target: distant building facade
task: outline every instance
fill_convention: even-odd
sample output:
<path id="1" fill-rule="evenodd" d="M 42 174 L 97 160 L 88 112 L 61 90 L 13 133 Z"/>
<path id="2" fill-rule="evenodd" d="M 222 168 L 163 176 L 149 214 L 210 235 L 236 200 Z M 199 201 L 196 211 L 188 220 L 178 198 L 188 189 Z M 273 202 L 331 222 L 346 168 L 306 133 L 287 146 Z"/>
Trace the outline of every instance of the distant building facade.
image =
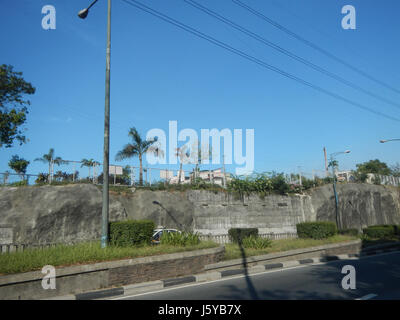
<path id="1" fill-rule="evenodd" d="M 206 182 L 215 184 L 223 186 L 224 184 L 224 178 L 226 185 L 232 179 L 230 173 L 225 173 L 225 178 L 222 168 L 212 170 L 206 170 L 194 171 L 189 174 L 189 176 L 185 176 L 185 171 L 181 171 L 180 175 L 178 170 L 176 175 L 173 175 L 171 170 L 171 174 L 165 175 L 166 180 L 171 184 L 185 184 L 190 183 L 196 179 L 196 178 L 201 179 Z"/>

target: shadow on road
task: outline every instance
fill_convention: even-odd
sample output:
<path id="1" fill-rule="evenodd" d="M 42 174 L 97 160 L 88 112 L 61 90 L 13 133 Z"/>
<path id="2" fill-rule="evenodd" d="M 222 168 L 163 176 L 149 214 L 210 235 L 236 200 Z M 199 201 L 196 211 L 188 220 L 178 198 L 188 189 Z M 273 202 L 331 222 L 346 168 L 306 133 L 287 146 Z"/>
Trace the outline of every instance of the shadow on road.
<path id="1" fill-rule="evenodd" d="M 331 300 L 356 299 L 371 293 L 378 294 L 378 299 L 381 294 L 393 293 L 397 292 L 397 297 L 399 294 L 400 282 L 400 254 L 392 254 L 394 255 L 378 256 L 365 259 L 350 260 L 340 260 L 324 264 L 311 266 L 267 274 L 249 277 L 246 268 L 245 279 L 245 285 L 242 279 L 237 279 L 234 284 L 230 284 L 224 285 L 224 293 L 216 296 L 216 299 L 249 300 Z M 356 273 L 356 289 L 351 289 L 345 290 L 342 286 L 342 280 L 347 274 L 341 272 L 344 265 L 351 265 L 355 267 Z M 246 264 L 246 258 L 243 254 L 243 263 Z"/>
<path id="2" fill-rule="evenodd" d="M 242 258 L 242 263 L 244 270 L 245 278 L 248 289 L 248 291 L 250 295 L 251 300 L 258 300 L 260 299 L 248 273 L 247 259 L 246 256 L 245 251 L 243 247 L 241 239 L 240 238 L 238 243 Z"/>

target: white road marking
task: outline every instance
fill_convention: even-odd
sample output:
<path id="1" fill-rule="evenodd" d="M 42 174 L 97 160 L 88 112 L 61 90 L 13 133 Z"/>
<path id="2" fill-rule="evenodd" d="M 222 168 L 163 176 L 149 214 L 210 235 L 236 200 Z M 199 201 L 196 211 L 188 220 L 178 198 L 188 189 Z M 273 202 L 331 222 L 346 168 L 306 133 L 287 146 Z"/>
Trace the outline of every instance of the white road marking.
<path id="1" fill-rule="evenodd" d="M 357 300 L 368 300 L 373 298 L 377 296 L 377 294 L 375 294 L 371 293 L 371 294 L 366 295 L 360 298 L 354 299 Z"/>

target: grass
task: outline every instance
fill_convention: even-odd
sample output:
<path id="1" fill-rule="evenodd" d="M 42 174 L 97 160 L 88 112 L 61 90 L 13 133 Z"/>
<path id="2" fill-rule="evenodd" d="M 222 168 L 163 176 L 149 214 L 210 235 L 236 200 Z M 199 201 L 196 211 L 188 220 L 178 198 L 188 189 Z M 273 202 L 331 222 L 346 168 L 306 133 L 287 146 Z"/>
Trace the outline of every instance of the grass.
<path id="1" fill-rule="evenodd" d="M 335 235 L 335 236 L 325 239 L 318 240 L 314 239 L 289 239 L 273 240 L 271 246 L 267 248 L 261 249 L 256 249 L 246 248 L 244 249 L 246 257 L 266 254 L 285 251 L 322 245 L 329 244 L 345 242 L 358 239 L 360 238 L 358 237 L 346 235 Z M 243 258 L 239 246 L 236 244 L 226 244 L 225 246 L 226 250 L 225 255 L 223 260 L 228 260 L 232 259 Z"/>
<path id="2" fill-rule="evenodd" d="M 51 248 L 37 249 L 29 249 L 19 252 L 0 254 L 0 274 L 8 274 L 25 272 L 37 270 L 41 270 L 44 265 L 60 266 L 68 266 L 123 259 L 135 258 L 148 256 L 211 248 L 219 245 L 210 241 L 203 241 L 196 245 L 189 246 L 153 245 L 147 245 L 131 247 L 116 247 L 110 246 L 106 248 L 102 249 L 99 242 L 89 242 L 72 245 L 59 245 Z"/>
<path id="3" fill-rule="evenodd" d="M 177 246 L 161 244 L 157 245 L 147 245 L 131 247 L 116 247 L 110 246 L 102 250 L 99 242 L 90 242 L 73 245 L 59 245 L 55 247 L 42 249 L 28 249 L 24 251 L 4 254 L 0 254 L 0 274 L 8 274 L 40 270 L 45 265 L 51 265 L 59 267 L 92 263 L 157 255 L 210 248 L 219 246 L 211 241 L 201 241 L 199 245 L 183 246 Z M 248 248 L 244 249 L 247 257 L 304 248 L 329 244 L 347 242 L 353 240 L 359 239 L 359 237 L 347 235 L 336 235 L 326 239 L 317 240 L 313 239 L 291 239 L 273 240 L 270 247 L 262 249 L 256 249 Z M 242 257 L 240 249 L 237 244 L 225 244 L 226 251 L 223 260 L 237 259 Z M 389 240 L 363 239 L 363 246 L 399 241 L 399 238 Z"/>

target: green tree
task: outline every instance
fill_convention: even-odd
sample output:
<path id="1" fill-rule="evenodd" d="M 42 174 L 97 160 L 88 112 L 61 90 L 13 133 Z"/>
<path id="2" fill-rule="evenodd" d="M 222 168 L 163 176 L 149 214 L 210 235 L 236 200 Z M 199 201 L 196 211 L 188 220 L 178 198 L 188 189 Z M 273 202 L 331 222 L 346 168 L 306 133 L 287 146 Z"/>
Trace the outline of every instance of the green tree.
<path id="1" fill-rule="evenodd" d="M 43 155 L 41 158 L 37 158 L 33 161 L 39 161 L 44 163 L 48 163 L 48 171 L 49 177 L 51 174 L 51 169 L 52 163 L 58 165 L 64 164 L 68 161 L 61 160 L 63 159 L 60 157 L 55 157 L 54 154 L 54 148 L 50 148 L 48 153 Z"/>
<path id="2" fill-rule="evenodd" d="M 336 160 L 333 160 L 329 161 L 328 167 L 331 167 L 332 169 L 332 167 L 336 169 L 338 168 L 338 161 Z"/>
<path id="3" fill-rule="evenodd" d="M 81 167 L 88 167 L 88 177 L 90 180 L 91 172 L 91 168 L 93 168 L 93 167 L 101 164 L 93 159 L 85 159 L 85 158 L 81 160 Z M 94 178 L 94 171 L 93 173 L 93 180 Z"/>
<path id="4" fill-rule="evenodd" d="M 270 180 L 272 185 L 272 189 L 278 193 L 281 194 L 285 194 L 289 192 L 290 188 L 288 184 L 287 185 L 286 180 L 284 176 L 284 173 L 280 173 L 272 172 L 270 175 Z"/>
<path id="5" fill-rule="evenodd" d="M 13 155 L 11 159 L 8 164 L 8 166 L 12 169 L 19 175 L 20 175 L 23 180 L 23 178 L 26 172 L 28 166 L 30 162 L 22 158 L 18 158 L 20 157 L 17 155 Z"/>
<path id="6" fill-rule="evenodd" d="M 391 175 L 392 171 L 391 170 L 387 165 L 386 163 L 382 162 L 377 159 L 373 160 L 359 164 L 356 164 L 357 172 L 360 174 L 364 173 L 365 174 L 371 173 L 375 174 L 384 175 Z"/>
<path id="7" fill-rule="evenodd" d="M 25 81 L 22 76 L 22 72 L 14 72 L 12 66 L 3 64 L 4 65 L 0 65 L 0 148 L 4 146 L 7 148 L 11 147 L 14 141 L 19 141 L 20 145 L 26 142 L 26 138 L 21 127 L 25 123 L 28 112 L 29 100 L 24 100 L 24 95 L 30 95 L 35 93 L 35 89 L 30 83 Z"/>
<path id="8" fill-rule="evenodd" d="M 129 143 L 124 146 L 123 149 L 118 152 L 115 157 L 116 161 L 121 161 L 128 158 L 137 157 L 139 158 L 140 167 L 139 176 L 139 184 L 143 186 L 143 156 L 146 152 L 150 152 L 157 156 L 163 156 L 163 152 L 157 143 L 158 139 L 157 137 L 146 140 L 142 139 L 139 133 L 134 126 L 129 130 L 128 135 L 132 139 L 132 143 Z"/>
<path id="9" fill-rule="evenodd" d="M 200 166 L 204 161 L 213 159 L 212 158 L 212 147 L 206 144 L 201 144 L 200 141 L 196 141 L 198 142 L 194 144 L 190 153 L 191 159 L 192 157 L 191 161 L 195 163 L 195 170 L 194 168 L 195 178 L 197 178 L 200 170 Z"/>

